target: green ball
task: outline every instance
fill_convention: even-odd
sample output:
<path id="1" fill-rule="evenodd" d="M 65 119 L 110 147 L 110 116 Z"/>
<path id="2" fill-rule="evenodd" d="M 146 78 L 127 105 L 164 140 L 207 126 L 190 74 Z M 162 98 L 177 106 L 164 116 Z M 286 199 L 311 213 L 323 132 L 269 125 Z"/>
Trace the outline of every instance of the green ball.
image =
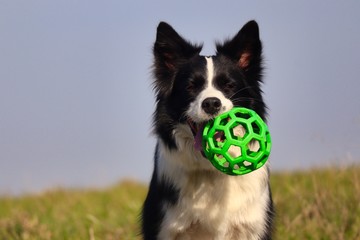
<path id="1" fill-rule="evenodd" d="M 272 144 L 270 134 L 266 124 L 256 112 L 250 109 L 236 107 L 231 110 L 220 115 L 206 124 L 203 131 L 202 140 L 202 144 L 205 156 L 209 159 L 213 166 L 222 172 L 231 175 L 241 175 L 249 173 L 262 167 L 266 162 L 270 154 Z"/>

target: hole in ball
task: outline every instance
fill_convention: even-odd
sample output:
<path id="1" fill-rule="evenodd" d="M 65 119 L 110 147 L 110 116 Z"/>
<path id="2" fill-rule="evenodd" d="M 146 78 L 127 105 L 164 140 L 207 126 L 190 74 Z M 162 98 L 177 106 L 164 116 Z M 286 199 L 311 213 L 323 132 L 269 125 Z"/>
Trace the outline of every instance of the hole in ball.
<path id="1" fill-rule="evenodd" d="M 224 156 L 220 154 L 217 154 L 215 155 L 216 159 L 223 159 L 224 157 Z"/>
<path id="2" fill-rule="evenodd" d="M 221 119 L 221 121 L 219 123 L 219 125 L 223 126 L 227 125 L 228 121 L 229 123 L 230 118 L 225 118 Z"/>
<path id="3" fill-rule="evenodd" d="M 246 134 L 246 130 L 244 126 L 240 124 L 236 126 L 232 129 L 233 136 L 236 137 L 243 138 L 245 135 Z"/>
<path id="4" fill-rule="evenodd" d="M 259 126 L 256 122 L 252 122 L 251 125 L 252 129 L 255 134 L 260 134 L 260 130 Z"/>
<path id="5" fill-rule="evenodd" d="M 238 146 L 230 145 L 229 149 L 228 150 L 229 155 L 233 157 L 234 158 L 240 157 L 241 155 L 241 148 Z"/>
<path id="6" fill-rule="evenodd" d="M 247 167 L 252 165 L 252 163 L 247 161 L 245 161 L 243 162 L 244 166 L 246 166 Z"/>
<path id="7" fill-rule="evenodd" d="M 216 147 L 221 148 L 223 147 L 225 140 L 225 133 L 222 131 L 216 131 L 216 134 L 215 132 L 213 139 L 214 137 L 214 142 L 216 146 Z"/>
<path id="8" fill-rule="evenodd" d="M 236 112 L 235 115 L 236 117 L 244 119 L 249 119 L 251 117 L 250 114 L 238 112 Z"/>
<path id="9" fill-rule="evenodd" d="M 260 144 L 258 140 L 251 140 L 248 145 L 247 148 L 248 146 L 248 151 L 251 152 L 258 152 L 260 149 Z"/>

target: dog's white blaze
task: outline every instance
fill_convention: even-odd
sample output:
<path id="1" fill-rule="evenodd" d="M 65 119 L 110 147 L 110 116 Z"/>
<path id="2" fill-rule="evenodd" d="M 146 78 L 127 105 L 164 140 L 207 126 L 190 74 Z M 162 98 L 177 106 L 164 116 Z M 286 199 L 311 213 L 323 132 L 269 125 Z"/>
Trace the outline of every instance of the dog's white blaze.
<path id="1" fill-rule="evenodd" d="M 210 88 L 213 84 L 212 85 L 214 74 L 214 66 L 212 57 L 206 57 L 207 65 L 207 74 L 208 88 L 210 85 Z"/>
<path id="2" fill-rule="evenodd" d="M 206 66 L 207 70 L 206 85 L 204 89 L 198 96 L 195 101 L 191 103 L 187 112 L 189 117 L 196 122 L 202 122 L 207 121 L 213 117 L 208 115 L 202 108 L 202 102 L 207 98 L 214 97 L 218 98 L 221 102 L 221 108 L 219 114 L 230 110 L 234 106 L 230 99 L 226 98 L 223 93 L 214 86 L 214 82 L 215 70 L 213 61 L 212 57 L 205 57 L 207 65 Z"/>

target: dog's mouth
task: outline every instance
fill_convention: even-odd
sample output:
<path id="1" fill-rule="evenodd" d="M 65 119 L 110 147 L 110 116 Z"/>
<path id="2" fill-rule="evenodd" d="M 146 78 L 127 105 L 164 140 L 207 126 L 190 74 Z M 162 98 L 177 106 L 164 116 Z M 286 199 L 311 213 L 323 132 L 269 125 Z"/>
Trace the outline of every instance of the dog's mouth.
<path id="1" fill-rule="evenodd" d="M 206 122 L 204 122 L 198 123 L 193 121 L 189 118 L 187 121 L 188 124 L 191 130 L 194 137 L 194 146 L 195 150 L 203 152 L 202 151 L 202 135 Z"/>
<path id="2" fill-rule="evenodd" d="M 189 118 L 188 118 L 187 122 L 189 126 L 194 137 L 194 149 L 201 152 L 203 155 L 204 157 L 203 144 L 203 134 L 204 128 L 207 122 L 203 122 L 199 123 L 195 122 Z M 215 141 L 219 142 L 223 142 L 225 141 L 225 137 L 224 132 L 220 131 L 222 132 L 216 132 L 214 136 Z"/>

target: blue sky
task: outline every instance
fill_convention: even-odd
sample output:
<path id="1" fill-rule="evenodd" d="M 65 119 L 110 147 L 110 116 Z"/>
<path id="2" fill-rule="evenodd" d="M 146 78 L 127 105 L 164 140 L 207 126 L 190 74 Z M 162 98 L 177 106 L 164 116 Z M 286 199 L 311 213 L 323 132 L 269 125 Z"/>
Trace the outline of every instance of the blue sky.
<path id="1" fill-rule="evenodd" d="M 185 37 L 193 42 L 204 42 L 203 55 L 214 55 L 214 42 L 234 35 L 248 20 L 255 19 L 259 24 L 264 47 L 265 65 L 265 98 L 270 110 L 269 126 L 274 140 L 271 161 L 273 171 L 292 170 L 339 164 L 360 163 L 360 77 L 359 58 L 360 54 L 359 1 L 271 1 L 151 1 L 44 1 L 14 1 L 0 1 L 0 192 L 5 194 L 38 191 L 54 187 L 103 187 L 129 177 L 144 182 L 149 180 L 152 169 L 152 158 L 155 139 L 151 134 L 151 117 L 154 107 L 150 68 L 152 61 L 151 50 L 158 21 L 166 21 Z"/>

